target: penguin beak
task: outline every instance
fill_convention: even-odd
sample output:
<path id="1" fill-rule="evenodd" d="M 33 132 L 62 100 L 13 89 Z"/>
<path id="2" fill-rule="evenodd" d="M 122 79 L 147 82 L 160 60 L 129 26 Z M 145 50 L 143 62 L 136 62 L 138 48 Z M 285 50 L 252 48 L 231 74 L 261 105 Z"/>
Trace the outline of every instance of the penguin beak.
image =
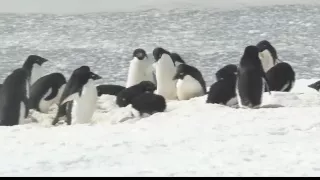
<path id="1" fill-rule="evenodd" d="M 102 77 L 92 72 L 91 73 L 91 79 L 96 80 L 102 79 Z"/>
<path id="2" fill-rule="evenodd" d="M 48 60 L 44 58 L 41 58 L 37 60 L 38 64 L 42 65 L 43 63 L 48 62 Z"/>

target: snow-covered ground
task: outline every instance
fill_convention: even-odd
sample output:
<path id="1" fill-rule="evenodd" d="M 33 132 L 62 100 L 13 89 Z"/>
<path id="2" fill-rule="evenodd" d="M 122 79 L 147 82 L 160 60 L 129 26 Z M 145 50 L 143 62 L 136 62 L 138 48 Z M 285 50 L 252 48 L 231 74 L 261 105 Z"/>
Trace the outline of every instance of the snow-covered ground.
<path id="1" fill-rule="evenodd" d="M 290 63 L 296 72 L 297 83 L 291 93 L 272 92 L 272 95 L 264 94 L 264 109 L 237 109 L 219 105 L 205 104 L 206 96 L 192 99 L 188 101 L 168 101 L 168 111 L 140 119 L 130 119 L 124 122 L 119 122 L 131 116 L 130 107 L 120 109 L 114 104 L 115 96 L 103 96 L 99 100 L 92 124 L 53 127 L 49 125 L 54 115 L 55 109 L 49 114 L 30 113 L 41 123 L 31 123 L 10 127 L 0 127 L 0 176 L 173 176 L 320 176 L 320 93 L 306 86 L 320 79 L 319 63 L 320 53 L 320 0 L 234 0 L 232 4 L 224 0 L 165 0 L 161 1 L 137 0 L 132 3 L 122 0 L 115 1 L 107 0 L 70 0 L 66 1 L 32 0 L 0 0 L 0 12 L 20 13 L 33 12 L 59 14 L 0 14 L 0 56 L 1 60 L 0 75 L 2 81 L 10 71 L 22 64 L 28 54 L 38 54 L 50 60 L 44 67 L 46 73 L 58 71 L 64 73 L 68 77 L 73 69 L 83 64 L 91 66 L 93 71 L 104 77 L 99 83 L 108 83 L 124 85 L 127 76 L 128 62 L 134 49 L 141 47 L 147 50 L 150 58 L 154 47 L 161 46 L 179 53 L 190 64 L 200 69 L 204 76 L 208 87 L 213 83 L 216 70 L 229 63 L 237 63 L 245 46 L 256 43 L 264 38 L 270 40 L 277 49 L 282 60 Z M 89 13 L 81 15 L 63 15 L 68 13 Z"/>

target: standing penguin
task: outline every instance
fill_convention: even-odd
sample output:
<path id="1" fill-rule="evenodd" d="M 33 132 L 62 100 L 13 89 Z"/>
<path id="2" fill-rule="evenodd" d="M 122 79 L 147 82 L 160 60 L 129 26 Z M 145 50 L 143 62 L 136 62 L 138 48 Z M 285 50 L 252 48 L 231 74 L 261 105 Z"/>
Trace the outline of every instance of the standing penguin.
<path id="1" fill-rule="evenodd" d="M 35 82 L 41 77 L 42 77 L 42 67 L 43 63 L 47 62 L 48 60 L 42 57 L 35 55 L 30 55 L 25 62 L 24 61 L 23 68 L 24 68 L 28 71 L 29 75 L 29 84 L 30 86 Z"/>
<path id="2" fill-rule="evenodd" d="M 73 72 L 65 87 L 59 103 L 59 108 L 56 116 L 52 124 L 54 125 L 58 122 L 60 117 L 66 113 L 67 119 L 67 124 L 71 126 L 71 123 L 88 123 L 91 119 L 96 108 L 96 104 L 98 97 L 97 89 L 95 83 L 94 85 L 94 80 L 102 79 L 102 77 L 90 71 L 90 68 L 87 66 L 82 66 L 73 71 Z"/>
<path id="3" fill-rule="evenodd" d="M 236 91 L 238 101 L 240 108 L 259 108 L 262 102 L 262 96 L 264 92 L 264 87 L 269 84 L 264 71 L 263 70 L 261 62 L 259 58 L 259 49 L 255 46 L 247 46 L 244 51 L 244 53 L 241 58 L 240 63 L 237 74 Z M 268 89 L 270 94 L 269 87 Z"/>
<path id="4" fill-rule="evenodd" d="M 228 104 L 232 105 L 235 104 L 231 101 L 236 99 L 236 92 L 235 92 L 237 73 L 237 66 L 233 64 L 228 64 L 216 72 L 216 77 L 217 81 L 211 85 L 210 89 L 209 90 L 207 98 L 206 103 L 219 104 L 228 105 Z"/>
<path id="5" fill-rule="evenodd" d="M 23 68 L 19 68 L 14 70 L 10 75 L 6 77 L 3 84 L 0 95 L 0 126 L 11 126 L 15 125 L 22 124 L 29 114 L 27 86 L 28 82 L 28 72 Z"/>
<path id="6" fill-rule="evenodd" d="M 266 76 L 269 81 L 270 92 L 271 91 L 277 91 L 288 92 L 293 88 L 295 81 L 295 73 L 291 65 L 285 62 L 280 62 L 282 63 L 279 63 L 274 66 L 267 71 Z"/>
<path id="7" fill-rule="evenodd" d="M 142 81 L 150 81 L 154 83 L 155 83 L 155 80 L 153 74 L 153 69 L 152 64 L 153 62 L 149 60 L 145 50 L 139 48 L 139 49 L 134 50 L 133 54 L 133 58 L 130 63 L 127 80 L 126 86 L 127 88 L 131 86 L 135 85 L 141 82 Z"/>
<path id="8" fill-rule="evenodd" d="M 54 104 L 58 104 L 62 94 L 64 88 L 66 83 L 66 80 L 63 74 L 59 73 L 52 73 L 47 75 L 46 75 L 37 80 L 31 87 L 30 90 L 30 96 L 29 101 L 30 109 L 34 109 L 37 111 L 44 113 L 48 113 L 50 107 Z"/>
<path id="9" fill-rule="evenodd" d="M 266 40 L 261 40 L 256 46 L 258 47 L 259 51 L 259 57 L 261 61 L 264 72 L 266 72 L 271 68 L 279 61 L 276 49 L 272 46 L 270 42 Z"/>
<path id="10" fill-rule="evenodd" d="M 177 68 L 176 74 L 174 75 L 173 80 L 178 80 L 176 86 L 177 92 L 177 96 L 179 100 L 188 100 L 195 97 L 201 96 L 206 94 L 206 84 L 200 71 L 196 68 L 192 66 L 185 64 L 180 64 Z"/>
<path id="11" fill-rule="evenodd" d="M 161 95 L 166 99 L 168 100 L 172 100 L 177 99 L 176 88 L 176 84 L 177 80 L 173 80 L 172 77 L 174 76 L 176 72 L 176 68 L 173 60 L 171 59 L 170 52 L 160 47 L 161 48 L 155 48 L 153 52 L 154 57 L 156 62 L 155 61 L 154 68 L 155 66 L 156 76 L 157 88 L 155 93 Z"/>

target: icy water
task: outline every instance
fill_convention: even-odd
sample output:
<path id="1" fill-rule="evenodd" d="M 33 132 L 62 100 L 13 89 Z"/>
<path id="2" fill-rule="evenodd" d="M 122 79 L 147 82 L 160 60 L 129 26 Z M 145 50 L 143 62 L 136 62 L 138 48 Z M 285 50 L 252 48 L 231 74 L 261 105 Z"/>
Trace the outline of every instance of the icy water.
<path id="1" fill-rule="evenodd" d="M 143 48 L 149 53 L 149 58 L 153 58 L 152 51 L 156 46 L 161 46 L 171 51 L 179 52 L 186 62 L 199 68 L 203 74 L 209 86 L 214 80 L 214 72 L 228 63 L 238 63 L 245 46 L 256 43 L 264 39 L 269 40 L 277 49 L 281 60 L 288 62 L 294 67 L 298 79 L 307 78 L 320 78 L 320 6 L 289 5 L 284 6 L 261 7 L 219 12 L 207 10 L 172 10 L 167 12 L 154 10 L 138 12 L 102 13 L 79 15 L 51 15 L 37 14 L 29 15 L 1 14 L 0 19 L 0 55 L 1 59 L 0 74 L 2 80 L 14 69 L 20 66 L 29 54 L 37 54 L 50 60 L 50 63 L 45 64 L 46 73 L 57 71 L 62 72 L 68 77 L 74 69 L 82 65 L 89 65 L 94 71 L 104 77 L 103 82 L 124 85 L 127 77 L 128 63 L 131 59 L 133 50 L 137 48 Z"/>

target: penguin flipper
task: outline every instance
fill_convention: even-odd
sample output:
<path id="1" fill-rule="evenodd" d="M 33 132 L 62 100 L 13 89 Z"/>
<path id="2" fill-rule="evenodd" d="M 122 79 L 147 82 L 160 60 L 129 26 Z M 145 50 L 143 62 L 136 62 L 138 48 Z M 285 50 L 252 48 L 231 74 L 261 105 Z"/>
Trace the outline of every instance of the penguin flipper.
<path id="1" fill-rule="evenodd" d="M 25 116 L 23 117 L 27 118 L 29 114 L 29 105 L 27 97 L 25 97 L 23 101 L 23 102 L 25 105 Z"/>
<path id="2" fill-rule="evenodd" d="M 58 92 L 58 88 L 51 88 L 52 90 L 50 94 L 44 99 L 47 101 L 54 99 L 53 98 L 57 96 Z"/>

